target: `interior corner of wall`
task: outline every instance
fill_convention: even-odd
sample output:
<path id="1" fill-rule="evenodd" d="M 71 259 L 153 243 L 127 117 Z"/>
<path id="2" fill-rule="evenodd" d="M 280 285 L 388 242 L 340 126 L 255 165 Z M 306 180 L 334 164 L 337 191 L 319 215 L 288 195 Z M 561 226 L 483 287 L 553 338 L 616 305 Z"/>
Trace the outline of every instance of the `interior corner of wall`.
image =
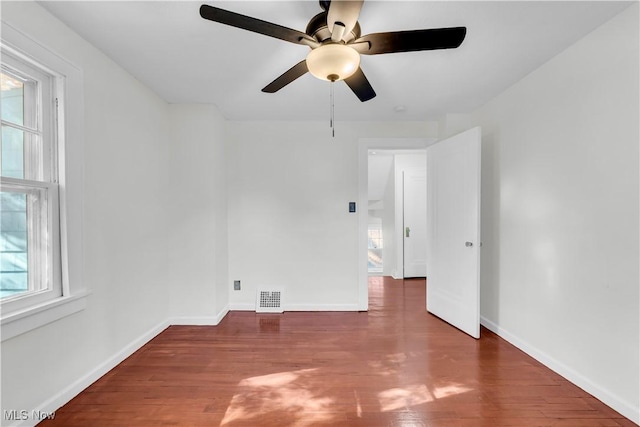
<path id="1" fill-rule="evenodd" d="M 447 116 L 445 115 L 441 115 L 436 118 L 437 128 L 438 126 L 437 135 L 438 139 L 442 139 L 446 136 Z"/>

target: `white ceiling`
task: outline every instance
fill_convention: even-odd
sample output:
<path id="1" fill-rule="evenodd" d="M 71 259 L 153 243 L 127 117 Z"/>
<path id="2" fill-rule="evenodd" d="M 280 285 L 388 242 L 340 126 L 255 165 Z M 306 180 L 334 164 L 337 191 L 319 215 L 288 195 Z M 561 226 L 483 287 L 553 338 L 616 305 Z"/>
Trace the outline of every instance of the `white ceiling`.
<path id="1" fill-rule="evenodd" d="M 361 103 L 342 82 L 336 84 L 336 120 L 429 120 L 446 113 L 471 112 L 541 65 L 630 4 L 626 2 L 570 1 L 566 2 L 484 1 L 368 1 L 364 4 L 359 20 L 363 33 L 457 26 L 467 26 L 467 37 L 459 49 L 367 56 L 363 55 L 361 66 L 377 93 L 373 100 Z M 43 1 L 43 6 L 170 103 L 214 103 L 229 120 L 311 120 L 327 118 L 329 113 L 329 83 L 318 80 L 307 74 L 274 94 L 261 93 L 263 87 L 306 56 L 309 48 L 201 19 L 198 8 L 203 2 L 179 1 L 73 1 L 69 2 Z M 303 31 L 309 19 L 321 10 L 317 1 L 207 1 L 205 3 Z M 399 105 L 407 109 L 403 112 L 394 111 Z"/>

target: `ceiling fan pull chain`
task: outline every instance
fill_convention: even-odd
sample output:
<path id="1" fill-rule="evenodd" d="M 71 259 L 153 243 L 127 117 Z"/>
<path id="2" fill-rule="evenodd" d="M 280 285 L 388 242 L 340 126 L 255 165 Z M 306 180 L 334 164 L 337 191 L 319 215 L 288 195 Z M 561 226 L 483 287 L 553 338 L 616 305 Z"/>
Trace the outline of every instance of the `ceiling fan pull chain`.
<path id="1" fill-rule="evenodd" d="M 331 82 L 330 85 L 330 126 L 333 130 L 334 124 L 334 98 L 333 100 L 334 94 L 334 82 Z"/>
<path id="2" fill-rule="evenodd" d="M 330 84 L 330 126 L 332 130 L 332 137 L 335 137 L 335 121 L 334 108 L 335 110 L 334 103 L 334 87 L 335 81 L 331 81 Z"/>

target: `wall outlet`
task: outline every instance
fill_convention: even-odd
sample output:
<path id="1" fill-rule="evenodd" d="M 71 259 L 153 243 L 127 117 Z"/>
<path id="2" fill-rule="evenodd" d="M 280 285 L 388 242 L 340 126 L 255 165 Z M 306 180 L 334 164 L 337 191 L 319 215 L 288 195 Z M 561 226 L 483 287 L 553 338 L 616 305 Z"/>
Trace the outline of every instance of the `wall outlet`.
<path id="1" fill-rule="evenodd" d="M 241 290 L 241 281 L 239 280 L 234 280 L 234 290 Z"/>

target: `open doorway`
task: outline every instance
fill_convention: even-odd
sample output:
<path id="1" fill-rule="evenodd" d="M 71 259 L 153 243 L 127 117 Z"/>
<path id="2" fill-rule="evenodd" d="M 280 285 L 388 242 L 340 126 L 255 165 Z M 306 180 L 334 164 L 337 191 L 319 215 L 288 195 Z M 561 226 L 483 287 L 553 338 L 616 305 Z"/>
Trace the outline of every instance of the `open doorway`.
<path id="1" fill-rule="evenodd" d="M 422 246 L 426 248 L 426 236 L 419 237 L 421 229 L 426 229 L 426 225 L 405 224 L 405 207 L 403 203 L 405 177 L 413 181 L 416 169 L 421 169 L 423 184 L 426 179 L 426 147 L 435 142 L 435 138 L 423 139 L 362 139 L 359 144 L 359 205 L 365 208 L 359 210 L 359 306 L 362 311 L 368 309 L 368 279 L 369 275 L 388 276 L 398 279 L 409 277 L 424 277 L 426 273 L 426 258 L 423 253 L 416 255 L 415 259 L 421 259 L 423 271 L 418 273 L 406 271 L 410 275 L 405 277 L 405 254 L 416 248 L 412 243 L 422 240 Z M 426 219 L 426 212 L 415 215 Z M 415 190 L 425 194 L 424 186 L 422 190 Z M 378 240 L 371 237 L 380 235 Z M 415 196 L 410 198 L 415 202 Z M 404 241 L 411 238 L 409 243 Z"/>
<path id="2" fill-rule="evenodd" d="M 426 277 L 426 153 L 424 149 L 412 150 L 370 150 L 368 154 L 368 254 L 368 275 L 388 276 L 398 279 L 420 277 Z"/>

